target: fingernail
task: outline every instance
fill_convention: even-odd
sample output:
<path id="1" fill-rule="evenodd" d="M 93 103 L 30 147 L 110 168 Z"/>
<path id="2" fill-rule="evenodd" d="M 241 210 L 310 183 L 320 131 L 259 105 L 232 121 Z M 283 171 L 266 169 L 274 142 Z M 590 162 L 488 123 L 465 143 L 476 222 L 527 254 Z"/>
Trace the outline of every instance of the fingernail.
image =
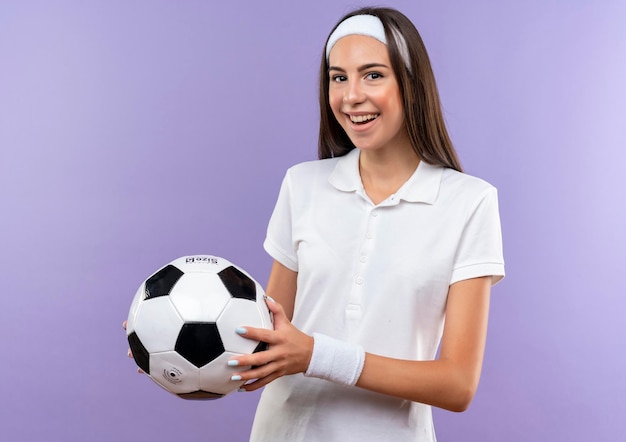
<path id="1" fill-rule="evenodd" d="M 237 327 L 239 328 L 236 328 L 235 332 L 240 335 L 243 335 L 247 333 L 247 329 L 242 327 Z"/>
<path id="2" fill-rule="evenodd" d="M 235 375 L 231 376 L 231 381 L 241 381 L 242 379 L 240 375 Z"/>
<path id="3" fill-rule="evenodd" d="M 239 362 L 236 360 L 229 360 L 227 363 L 228 366 L 234 367 L 239 365 Z"/>
<path id="4" fill-rule="evenodd" d="M 273 298 L 267 295 L 264 295 L 264 297 L 265 299 L 270 301 L 274 303 L 276 301 Z"/>
<path id="5" fill-rule="evenodd" d="M 132 354 L 130 349 L 128 349 L 127 352 L 128 357 L 132 357 Z"/>
<path id="6" fill-rule="evenodd" d="M 246 392 L 248 391 L 244 388 L 238 388 L 237 391 L 240 392 Z"/>

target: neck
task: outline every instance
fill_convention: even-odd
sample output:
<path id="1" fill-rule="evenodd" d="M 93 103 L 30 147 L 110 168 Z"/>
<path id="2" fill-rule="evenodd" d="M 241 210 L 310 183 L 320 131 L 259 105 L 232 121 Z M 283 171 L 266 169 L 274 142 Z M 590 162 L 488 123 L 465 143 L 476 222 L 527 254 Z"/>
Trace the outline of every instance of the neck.
<path id="1" fill-rule="evenodd" d="M 400 188 L 411 176 L 415 171 L 419 164 L 420 160 L 416 153 L 411 149 L 407 150 L 391 152 L 387 150 L 373 151 L 361 151 L 359 159 L 359 169 L 363 185 L 366 192 L 375 205 L 397 192 Z"/>

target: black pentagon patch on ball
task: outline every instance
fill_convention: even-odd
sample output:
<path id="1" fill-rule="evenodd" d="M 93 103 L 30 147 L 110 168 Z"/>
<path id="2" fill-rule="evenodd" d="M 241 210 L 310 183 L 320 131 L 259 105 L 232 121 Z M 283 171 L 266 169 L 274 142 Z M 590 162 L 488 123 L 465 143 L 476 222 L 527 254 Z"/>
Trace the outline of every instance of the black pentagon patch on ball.
<path id="1" fill-rule="evenodd" d="M 234 298 L 238 298 L 247 299 L 252 301 L 256 301 L 256 286 L 253 280 L 238 269 L 233 266 L 230 266 L 219 272 L 218 275 L 227 289 Z"/>
<path id="2" fill-rule="evenodd" d="M 213 393 L 200 390 L 188 393 L 177 394 L 179 397 L 184 399 L 199 400 L 212 400 L 221 398 L 225 396 L 224 394 Z"/>
<path id="3" fill-rule="evenodd" d="M 146 374 L 150 374 L 149 365 L 149 353 L 141 342 L 139 338 L 135 332 L 133 332 L 128 335 L 128 340 L 131 351 L 134 359 L 137 364 Z"/>
<path id="4" fill-rule="evenodd" d="M 145 300 L 163 296 L 168 296 L 174 286 L 182 276 L 184 272 L 172 265 L 168 265 L 146 280 L 145 285 Z"/>
<path id="5" fill-rule="evenodd" d="M 188 361 L 199 368 L 205 365 L 224 353 L 224 348 L 216 323 L 185 323 L 181 329 L 175 345 L 175 350 Z"/>
<path id="6" fill-rule="evenodd" d="M 270 346 L 266 343 L 262 341 L 261 340 L 255 349 L 254 349 L 253 353 L 261 352 L 262 351 L 266 351 L 269 347 Z"/>

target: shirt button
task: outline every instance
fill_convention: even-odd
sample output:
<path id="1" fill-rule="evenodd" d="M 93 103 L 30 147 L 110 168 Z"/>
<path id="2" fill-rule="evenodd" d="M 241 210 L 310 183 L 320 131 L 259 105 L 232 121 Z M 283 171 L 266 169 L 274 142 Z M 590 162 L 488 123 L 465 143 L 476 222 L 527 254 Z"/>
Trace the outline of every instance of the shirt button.
<path id="1" fill-rule="evenodd" d="M 357 276 L 356 281 L 355 279 L 356 284 L 361 285 L 363 284 L 363 278 L 361 276 Z"/>
<path id="2" fill-rule="evenodd" d="M 378 213 L 375 209 L 373 212 L 372 210 L 372 215 L 373 217 L 377 217 L 378 215 Z"/>
<path id="3" fill-rule="evenodd" d="M 365 263 L 367 260 L 366 256 L 361 256 L 360 258 L 360 262 L 363 263 Z"/>
<path id="4" fill-rule="evenodd" d="M 366 236 L 367 239 L 371 239 L 373 238 L 373 234 L 370 232 L 368 232 Z"/>

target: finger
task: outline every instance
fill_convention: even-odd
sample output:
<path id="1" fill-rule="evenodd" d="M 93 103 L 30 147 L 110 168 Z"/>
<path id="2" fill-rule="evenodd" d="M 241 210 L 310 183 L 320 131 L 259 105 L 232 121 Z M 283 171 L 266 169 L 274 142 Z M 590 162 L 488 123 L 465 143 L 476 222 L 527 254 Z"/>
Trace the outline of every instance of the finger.
<path id="1" fill-rule="evenodd" d="M 231 380 L 236 381 L 257 381 L 257 380 L 273 376 L 278 377 L 280 376 L 278 368 L 278 364 L 274 363 L 268 363 L 268 364 L 260 366 L 240 372 L 236 373 L 232 375 Z"/>
<path id="2" fill-rule="evenodd" d="M 289 321 L 281 304 L 275 301 L 270 297 L 266 295 L 266 304 L 271 313 L 273 317 L 274 329 L 276 329 L 281 325 L 285 323 L 290 322 Z"/>
<path id="3" fill-rule="evenodd" d="M 265 301 L 268 308 L 272 313 L 278 313 L 282 308 L 281 304 L 277 302 L 272 298 L 269 296 L 265 295 Z"/>
<path id="4" fill-rule="evenodd" d="M 277 374 L 263 378 L 257 379 L 251 382 L 245 384 L 240 387 L 239 391 L 251 392 L 259 389 L 265 386 L 279 377 Z"/>
<path id="5" fill-rule="evenodd" d="M 128 329 L 127 328 L 127 320 L 124 320 L 122 325 L 124 330 Z"/>
<path id="6" fill-rule="evenodd" d="M 272 344 L 276 343 L 274 331 L 269 329 L 245 326 L 243 327 L 238 327 L 235 331 L 237 334 L 245 338 L 264 342 L 268 344 Z"/>
<path id="7" fill-rule="evenodd" d="M 248 367 L 257 368 L 261 366 L 264 366 L 277 359 L 277 354 L 269 349 L 268 350 L 262 351 L 255 353 L 246 355 L 242 355 L 232 358 L 227 361 L 227 365 L 230 367 Z"/>

